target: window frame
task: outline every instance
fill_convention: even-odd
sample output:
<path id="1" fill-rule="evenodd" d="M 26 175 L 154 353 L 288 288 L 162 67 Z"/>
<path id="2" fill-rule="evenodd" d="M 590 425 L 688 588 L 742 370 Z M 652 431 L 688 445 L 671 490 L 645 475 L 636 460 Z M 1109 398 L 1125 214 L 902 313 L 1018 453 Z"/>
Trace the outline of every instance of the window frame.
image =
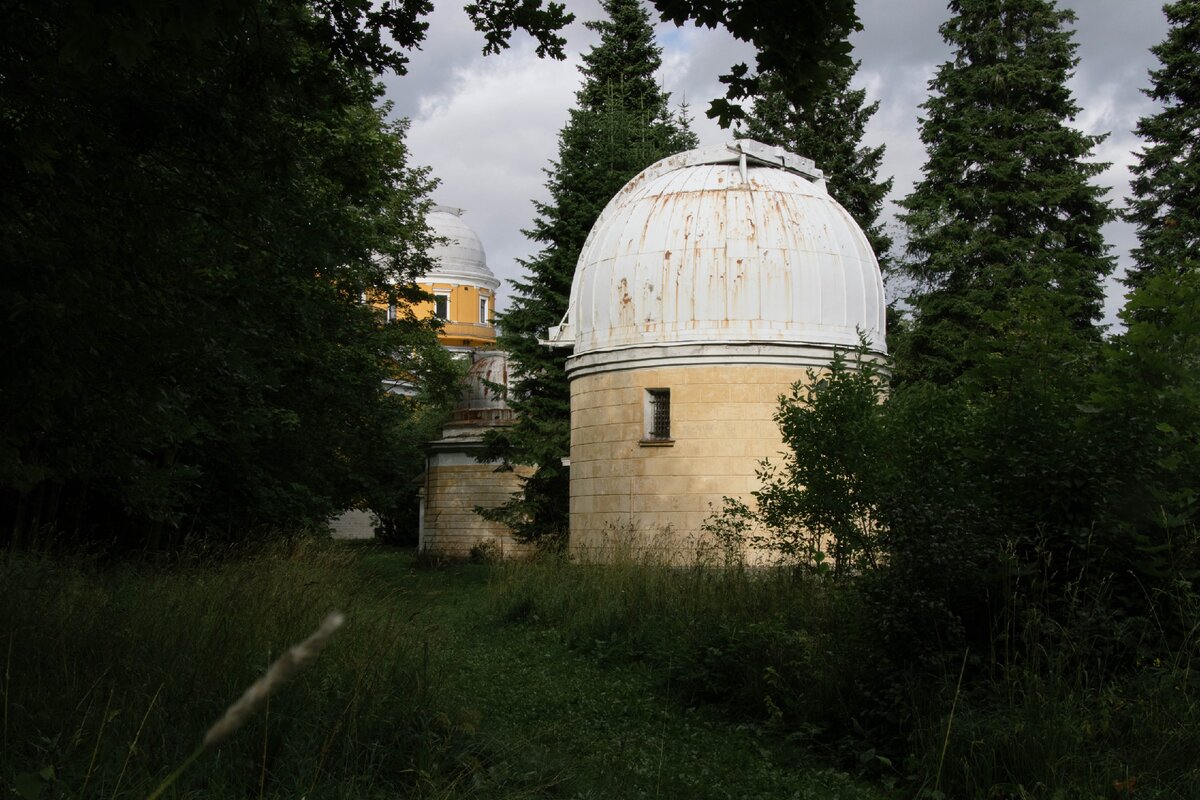
<path id="1" fill-rule="evenodd" d="M 671 390 L 667 387 L 647 387 L 643 393 L 643 432 L 640 444 L 647 446 L 668 446 L 674 443 L 671 426 Z"/>
<path id="2" fill-rule="evenodd" d="M 443 321 L 450 321 L 450 293 L 442 291 L 434 291 L 433 316 Z M 444 312 L 440 315 L 438 309 L 439 301 L 444 302 Z"/>

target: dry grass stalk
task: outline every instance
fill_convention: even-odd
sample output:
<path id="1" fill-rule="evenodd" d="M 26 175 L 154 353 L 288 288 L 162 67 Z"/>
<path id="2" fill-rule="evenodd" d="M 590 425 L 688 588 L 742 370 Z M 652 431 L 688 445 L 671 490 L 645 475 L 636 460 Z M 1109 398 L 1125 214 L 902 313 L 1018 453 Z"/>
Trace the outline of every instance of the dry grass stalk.
<path id="1" fill-rule="evenodd" d="M 202 748 L 207 749 L 215 746 L 235 732 L 264 704 L 269 695 L 315 659 L 335 632 L 344 622 L 344 616 L 337 611 L 328 616 L 311 636 L 288 650 L 269 667 L 264 675 L 249 687 L 243 694 L 208 731 L 203 740 Z"/>
<path id="2" fill-rule="evenodd" d="M 208 731 L 199 747 L 157 787 L 146 800 L 158 800 L 165 792 L 204 752 L 217 745 L 235 732 L 265 703 L 270 694 L 316 658 L 345 619 L 341 613 L 335 612 L 329 615 L 311 636 L 291 648 L 269 666 L 266 673 L 246 690 L 243 694 Z"/>

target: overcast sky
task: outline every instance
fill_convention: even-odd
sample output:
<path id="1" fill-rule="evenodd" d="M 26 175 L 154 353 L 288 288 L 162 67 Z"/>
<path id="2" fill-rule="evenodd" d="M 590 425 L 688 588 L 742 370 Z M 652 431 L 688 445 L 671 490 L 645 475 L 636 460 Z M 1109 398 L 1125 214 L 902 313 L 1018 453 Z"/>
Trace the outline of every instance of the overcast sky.
<path id="1" fill-rule="evenodd" d="M 423 49 L 413 53 L 408 75 L 385 81 L 395 116 L 411 120 L 408 136 L 411 164 L 428 166 L 441 183 L 433 195 L 436 202 L 466 209 L 464 220 L 480 235 L 491 270 L 503 281 L 499 308 L 507 306 L 508 281 L 522 273 L 518 262 L 537 250 L 520 232 L 534 219 L 534 200 L 547 200 L 544 170 L 557 153 L 557 139 L 582 80 L 579 56 L 598 40 L 581 22 L 602 17 L 598 0 L 566 0 L 577 19 L 567 30 L 567 61 L 539 60 L 527 39 L 514 35 L 513 48 L 497 56 L 481 56 L 482 39 L 462 11 L 463 0 L 451 3 L 438 0 Z M 1128 193 L 1129 168 L 1141 144 L 1132 131 L 1139 118 L 1154 109 L 1140 90 L 1148 85 L 1148 71 L 1158 63 L 1147 48 L 1162 41 L 1168 28 L 1159 0 L 1059 0 L 1078 14 L 1075 39 L 1080 61 L 1070 85 L 1081 112 L 1074 124 L 1086 133 L 1110 135 L 1096 150 L 1096 160 L 1112 164 L 1098 179 L 1118 206 Z M 918 119 L 934 69 L 951 55 L 937 29 L 948 16 L 945 0 L 858 0 L 864 30 L 851 39 L 862 65 L 856 80 L 880 106 L 866 133 L 867 145 L 887 145 L 881 175 L 896 179 L 887 212 L 890 220 L 894 202 L 909 192 L 925 160 L 918 134 Z M 687 101 L 702 145 L 726 142 L 732 137 L 705 117 L 709 101 L 723 93 L 717 78 L 735 62 L 753 60 L 752 50 L 723 32 L 659 23 L 655 29 L 663 53 L 662 84 L 676 102 Z M 1128 224 L 1114 222 L 1104 231 L 1122 270 L 1136 239 Z M 1123 298 L 1113 279 L 1105 320 L 1114 323 Z"/>

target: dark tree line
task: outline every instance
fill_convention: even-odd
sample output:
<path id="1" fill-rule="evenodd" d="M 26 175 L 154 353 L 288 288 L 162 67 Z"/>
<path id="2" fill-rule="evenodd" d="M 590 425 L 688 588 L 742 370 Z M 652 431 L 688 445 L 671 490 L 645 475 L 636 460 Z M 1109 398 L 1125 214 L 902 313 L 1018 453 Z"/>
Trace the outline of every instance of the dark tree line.
<path id="1" fill-rule="evenodd" d="M 381 379 L 402 371 L 441 396 L 451 373 L 429 325 L 410 316 L 387 325 L 360 299 L 371 291 L 410 301 L 418 297 L 412 279 L 427 270 L 429 234 L 422 220 L 430 176 L 408 165 L 402 126 L 386 123 L 375 78 L 380 69 L 403 69 L 403 49 L 420 41 L 424 26 L 407 6 L 260 0 L 172 4 L 114 3 L 102 9 L 52 0 L 6 6 L 0 49 L 3 112 L 0 116 L 0 181 L 5 187 L 1 219 L 3 382 L 0 386 L 0 494 L 5 536 L 25 541 L 50 528 L 125 545 L 220 528 L 239 538 L 255 528 L 311 525 L 351 503 L 394 498 L 398 462 L 411 461 L 425 420 L 417 403 L 381 392 Z"/>
<path id="2" fill-rule="evenodd" d="M 1099 228 L 1116 214 L 1094 181 L 1101 168 L 1089 160 L 1097 140 L 1072 128 L 1076 106 L 1066 86 L 1076 62 L 1070 14 L 1051 0 L 953 0 L 942 33 L 954 52 L 932 79 L 921 134 L 928 153 L 922 179 L 903 203 L 910 248 L 898 265 L 915 280 L 909 318 L 886 369 L 868 350 L 844 354 L 781 399 L 776 417 L 788 451 L 764 464 L 754 504 L 731 503 L 705 528 L 716 536 L 768 548 L 842 612 L 821 673 L 841 671 L 814 705 L 806 691 L 786 691 L 774 721 L 838 748 L 887 754 L 884 776 L 903 757 L 918 797 L 991 797 L 1035 786 L 1048 793 L 1101 793 L 1122 786 L 1110 774 L 1137 775 L 1138 791 L 1167 797 L 1194 781 L 1196 619 L 1200 584 L 1200 284 L 1195 147 L 1200 138 L 1200 2 L 1173 2 L 1164 8 L 1171 25 L 1147 93 L 1162 104 L 1137 127 L 1147 146 L 1139 155 L 1127 216 L 1139 229 L 1121 330 L 1106 335 L 1099 324 L 1103 284 L 1113 265 Z M 756 689 L 769 664 L 772 688 L 817 685 L 806 624 L 767 624 L 769 646 L 721 644 L 745 673 L 702 672 L 725 696 Z M 1152 732 L 1153 746 L 1130 751 L 1128 734 L 1137 724 Z M 1077 730 L 1112 712 L 1122 720 L 1109 729 Z M 789 657 L 776 656 L 794 638 L 805 642 Z M 1134 722 L 1161 709 L 1172 709 L 1154 723 Z"/>
<path id="3" fill-rule="evenodd" d="M 911 322 L 901 334 L 890 377 L 869 361 L 841 356 L 823 382 L 797 386 L 777 414 L 790 453 L 768 470 L 755 517 L 766 532 L 759 542 L 860 592 L 871 620 L 872 685 L 907 691 L 950 662 L 964 670 L 966 691 L 987 692 L 1000 654 L 1024 671 L 1038 648 L 1069 644 L 1078 664 L 1103 662 L 1103 679 L 1122 679 L 1147 645 L 1190 652 L 1200 563 L 1200 511 L 1195 480 L 1200 471 L 1200 282 L 1195 221 L 1199 4 L 1182 2 L 1165 7 L 1172 26 L 1148 91 L 1163 107 L 1138 126 L 1148 145 L 1139 158 L 1129 215 L 1141 239 L 1123 317 L 1126 330 L 1104 339 L 1099 323 L 1104 280 L 1113 266 L 1099 228 L 1115 214 L 1093 181 L 1102 167 L 1087 160 L 1099 138 L 1082 135 L 1069 124 L 1078 109 L 1065 85 L 1077 61 L 1070 26 L 1074 16 L 1049 0 L 953 0 L 942 33 L 954 52 L 933 78 L 921 133 L 928 155 L 923 178 L 904 202 L 910 252 L 901 265 L 916 281 Z M 877 693 L 865 714 L 886 730 L 898 708 Z M 837 557 L 833 571 L 818 550 Z"/>

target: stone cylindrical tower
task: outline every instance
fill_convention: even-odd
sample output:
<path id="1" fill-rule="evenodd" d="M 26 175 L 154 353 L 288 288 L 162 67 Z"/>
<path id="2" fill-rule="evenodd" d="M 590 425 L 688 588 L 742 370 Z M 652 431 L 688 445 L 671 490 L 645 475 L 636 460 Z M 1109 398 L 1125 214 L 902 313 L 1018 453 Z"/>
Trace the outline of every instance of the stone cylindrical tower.
<path id="1" fill-rule="evenodd" d="M 467 557 L 475 548 L 484 547 L 489 554 L 498 556 L 528 553 L 530 548 L 515 541 L 506 525 L 485 519 L 476 509 L 500 506 L 521 488 L 521 479 L 530 472 L 520 467 L 510 471 L 497 471 L 498 462 L 478 461 L 486 431 L 512 424 L 513 414 L 506 400 L 510 378 L 506 354 L 499 351 L 474 351 L 468 356 L 472 360 L 462 396 L 440 438 L 429 443 L 424 481 L 420 493 L 419 550 L 450 557 Z"/>
<path id="2" fill-rule="evenodd" d="M 855 347 L 864 336 L 875 353 L 884 354 L 885 303 L 879 266 L 862 230 L 826 190 L 824 178 L 809 159 L 746 140 L 682 153 L 659 161 L 632 179 L 608 204 L 591 231 L 577 264 L 567 318 L 549 334 L 552 343 L 575 348 L 566 365 L 571 384 L 571 550 L 584 558 L 627 531 L 666 547 L 683 548 L 727 495 L 750 501 L 760 460 L 779 454 L 784 445 L 773 417 L 780 397 L 810 369 L 826 366 L 837 350 Z"/>

